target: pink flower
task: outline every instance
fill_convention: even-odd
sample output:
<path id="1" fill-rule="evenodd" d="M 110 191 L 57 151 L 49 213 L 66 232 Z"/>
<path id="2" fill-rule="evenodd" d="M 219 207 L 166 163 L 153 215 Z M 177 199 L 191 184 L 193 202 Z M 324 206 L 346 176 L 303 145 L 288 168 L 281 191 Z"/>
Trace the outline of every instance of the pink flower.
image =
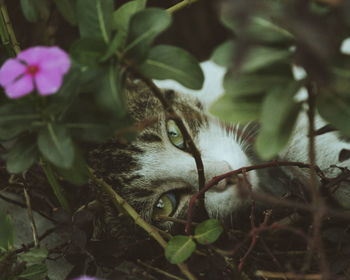
<path id="1" fill-rule="evenodd" d="M 9 59 L 4 63 L 0 69 L 0 85 L 5 88 L 5 92 L 8 97 L 13 99 L 21 97 L 30 93 L 36 88 L 40 95 L 49 95 L 55 93 L 61 86 L 64 74 L 67 73 L 70 67 L 70 59 L 66 52 L 58 47 L 53 47 L 38 46 L 29 48 L 19 53 L 15 59 Z"/>
<path id="2" fill-rule="evenodd" d="M 84 276 L 81 276 L 77 278 L 73 279 L 76 280 L 99 280 L 97 278 L 83 275 Z"/>

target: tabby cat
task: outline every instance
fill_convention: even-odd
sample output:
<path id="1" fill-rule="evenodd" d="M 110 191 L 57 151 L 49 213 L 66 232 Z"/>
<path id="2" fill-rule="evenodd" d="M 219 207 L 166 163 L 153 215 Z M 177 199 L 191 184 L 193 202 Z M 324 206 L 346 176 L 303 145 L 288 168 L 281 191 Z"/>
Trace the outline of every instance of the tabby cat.
<path id="1" fill-rule="evenodd" d="M 114 139 L 90 153 L 90 163 L 100 176 L 115 188 L 146 220 L 157 224 L 162 227 L 169 228 L 173 223 L 169 221 L 159 221 L 156 217 L 165 216 L 177 218 L 184 218 L 187 212 L 190 196 L 198 190 L 198 179 L 195 161 L 189 152 L 188 147 L 181 132 L 172 118 L 166 116 L 160 102 L 141 81 L 133 81 L 128 86 L 128 105 L 130 113 L 136 122 L 144 125 L 144 128 L 133 142 L 129 144 Z M 203 160 L 206 182 L 213 177 L 238 168 L 255 164 L 260 162 L 253 149 L 253 142 L 257 126 L 251 124 L 246 126 L 228 125 L 221 122 L 206 112 L 207 104 L 198 100 L 199 94 L 190 95 L 181 94 L 172 90 L 163 90 L 164 96 L 182 118 L 194 142 L 201 154 Z M 229 179 L 222 181 L 207 192 L 204 198 L 204 208 L 209 217 L 225 219 L 246 203 L 239 197 L 235 179 Z M 349 165 L 349 159 L 339 162 L 339 155 L 341 151 L 350 149 L 350 144 L 340 140 L 335 133 L 328 133 L 317 137 L 317 147 L 318 153 L 317 164 L 330 176 L 336 176 L 340 171 L 336 168 L 329 168 L 333 164 L 339 164 L 344 167 Z M 307 152 L 307 120 L 301 117 L 288 147 L 280 154 L 283 160 L 308 162 Z M 249 171 L 247 176 L 253 190 L 259 190 L 267 186 L 270 191 L 283 195 L 283 188 L 277 185 L 286 180 L 275 173 L 274 178 L 267 178 L 266 174 L 255 171 Z M 210 63 L 206 63 L 203 68 L 207 77 L 220 76 L 215 78 L 221 81 L 223 70 Z M 350 196 L 347 190 L 341 189 L 336 196 L 341 204 L 345 207 L 350 207 Z M 201 93 L 204 98 L 216 91 L 221 91 L 220 82 L 215 85 L 206 85 Z M 305 172 L 295 168 L 285 170 L 288 175 L 300 178 L 305 177 Z M 113 208 L 106 202 L 107 223 L 112 227 L 113 223 Z M 318 128 L 324 125 L 323 120 L 317 119 Z M 160 84 L 169 88 L 169 84 Z M 343 200 L 345 191 L 347 198 Z"/>

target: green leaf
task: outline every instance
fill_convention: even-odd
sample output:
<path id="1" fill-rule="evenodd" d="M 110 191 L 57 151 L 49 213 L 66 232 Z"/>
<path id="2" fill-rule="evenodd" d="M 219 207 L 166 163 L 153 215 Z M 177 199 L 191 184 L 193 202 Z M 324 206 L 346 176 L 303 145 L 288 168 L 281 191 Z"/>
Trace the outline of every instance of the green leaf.
<path id="1" fill-rule="evenodd" d="M 317 102 L 317 108 L 321 116 L 331 124 L 338 129 L 346 136 L 350 137 L 350 100 L 349 96 L 345 96 L 337 92 L 333 91 L 334 92 L 322 92 L 322 94 L 318 95 Z"/>
<path id="2" fill-rule="evenodd" d="M 245 58 L 240 70 L 244 73 L 250 73 L 271 65 L 278 62 L 285 61 L 286 64 L 290 61 L 286 60 L 292 55 L 291 51 L 285 49 L 281 49 L 266 47 L 255 47 L 250 50 Z"/>
<path id="3" fill-rule="evenodd" d="M 111 42 L 108 46 L 107 50 L 103 56 L 100 60 L 100 62 L 104 62 L 110 58 L 117 53 L 117 51 L 121 52 L 120 51 L 124 45 L 126 37 L 126 35 L 120 32 L 118 32 L 113 38 Z"/>
<path id="4" fill-rule="evenodd" d="M 293 98 L 295 94 L 300 88 L 300 83 L 294 82 L 282 87 L 277 87 L 270 92 L 265 99 L 263 104 L 261 118 L 261 129 L 257 138 L 256 145 L 257 150 L 262 159 L 270 159 L 278 154 L 286 145 L 293 131 L 298 114 L 301 108 L 301 104 L 295 102 Z"/>
<path id="5" fill-rule="evenodd" d="M 83 38 L 76 40 L 72 45 L 70 51 L 70 53 L 73 59 L 80 64 L 86 66 L 93 66 L 99 63 L 100 60 L 106 51 L 107 47 L 103 40 L 98 39 L 94 38 Z"/>
<path id="6" fill-rule="evenodd" d="M 113 13 L 113 28 L 115 29 L 119 32 L 125 33 L 126 34 L 128 30 L 130 19 L 133 15 L 139 11 L 140 11 L 145 8 L 146 2 L 146 0 L 134 0 L 128 2 L 124 4 Z"/>
<path id="7" fill-rule="evenodd" d="M 216 48 L 213 53 L 211 57 L 211 61 L 212 60 L 217 64 L 221 66 L 228 67 L 230 67 L 232 65 L 234 57 L 234 42 L 231 40 L 230 40 L 223 43 L 217 47 Z"/>
<path id="8" fill-rule="evenodd" d="M 49 8 L 48 4 L 49 4 L 47 0 L 21 0 L 21 5 L 22 11 L 26 19 L 31 22 L 35 22 L 41 19 L 47 19 L 49 15 Z"/>
<path id="9" fill-rule="evenodd" d="M 211 105 L 210 112 L 218 117 L 222 120 L 233 123 L 247 123 L 251 121 L 257 120 L 259 118 L 261 109 L 262 95 L 250 95 L 246 97 L 235 97 L 225 94 L 219 98 L 216 102 Z"/>
<path id="10" fill-rule="evenodd" d="M 194 237 L 197 242 L 204 245 L 210 244 L 216 241 L 219 237 L 223 231 L 223 228 L 221 224 L 218 220 L 214 219 L 210 219 L 203 222 L 196 226 L 195 231 L 195 233 Z"/>
<path id="11" fill-rule="evenodd" d="M 178 264 L 183 262 L 189 258 L 195 250 L 196 249 L 196 245 L 194 241 L 193 242 L 192 237 L 188 236 L 179 235 L 174 237 L 168 242 L 167 248 L 166 246 L 165 251 L 165 256 L 170 263 L 174 264 Z"/>
<path id="12" fill-rule="evenodd" d="M 76 4 L 74 4 L 73 4 L 71 0 L 53 0 L 58 9 L 61 14 L 71 25 L 75 25 L 77 24 L 76 17 Z M 77 1 L 75 0 L 74 0 L 74 3 Z"/>
<path id="13" fill-rule="evenodd" d="M 284 84 L 288 83 L 292 78 L 276 74 L 233 74 L 229 72 L 226 75 L 224 79 L 224 84 L 225 92 L 232 96 L 254 95 L 259 94 L 265 94 L 265 92 L 278 85 Z"/>
<path id="14" fill-rule="evenodd" d="M 199 89 L 202 87 L 204 80 L 204 75 L 196 59 L 188 52 L 180 48 L 164 45 L 159 45 L 152 48 L 145 62 L 141 65 L 139 69 L 146 77 L 159 80 L 170 79 L 174 80 L 191 89 Z"/>
<path id="15" fill-rule="evenodd" d="M 96 97 L 99 104 L 120 118 L 126 115 L 126 105 L 125 101 L 124 92 L 125 74 L 123 69 L 118 66 L 115 66 L 112 61 L 106 70 L 103 77 L 101 80 L 101 84 L 100 88 L 97 93 Z"/>
<path id="16" fill-rule="evenodd" d="M 51 162 L 56 166 L 64 168 L 69 168 L 72 166 L 74 158 L 74 148 L 72 140 L 70 135 L 68 131 L 64 126 L 56 124 L 49 123 L 46 127 L 40 130 L 38 139 L 38 143 L 39 149 L 42 154 L 45 158 Z"/>
<path id="17" fill-rule="evenodd" d="M 293 38 L 294 38 L 292 34 L 288 31 L 275 23 L 268 17 L 257 16 L 252 18 L 247 30 L 245 31 L 253 38 L 258 41 L 276 43 L 281 42 L 292 42 Z"/>
<path id="18" fill-rule="evenodd" d="M 88 182 L 88 169 L 87 164 L 82 154 L 76 149 L 74 160 L 71 168 L 67 169 L 61 168 L 57 168 L 58 173 L 66 180 L 71 183 L 75 185 L 82 185 Z"/>
<path id="19" fill-rule="evenodd" d="M 31 124 L 34 120 L 38 120 L 40 117 L 40 115 L 34 112 L 28 104 L 14 103 L 13 102 L 2 105 L 0 108 L 0 140 L 8 140 L 31 128 Z"/>
<path id="20" fill-rule="evenodd" d="M 7 155 L 6 166 L 9 173 L 22 173 L 28 169 L 37 161 L 38 157 L 38 152 L 37 148 L 36 141 L 31 137 L 26 136 L 25 138 L 18 138 L 14 145 L 11 148 L 11 149 Z"/>
<path id="21" fill-rule="evenodd" d="M 29 251 L 19 255 L 18 256 L 20 260 L 25 262 L 28 264 L 37 264 L 41 263 L 46 260 L 46 259 L 48 256 L 48 249 L 44 247 L 42 248 L 33 248 Z"/>
<path id="22" fill-rule="evenodd" d="M 44 264 L 35 264 L 26 268 L 19 276 L 21 278 L 23 278 L 27 280 L 42 280 L 47 276 L 48 272 L 47 266 Z"/>
<path id="23" fill-rule="evenodd" d="M 112 26 L 112 13 L 114 9 L 114 0 L 77 0 L 77 14 L 80 33 L 82 37 L 89 37 L 102 38 L 105 43 L 109 43 Z"/>
<path id="24" fill-rule="evenodd" d="M 170 14 L 166 11 L 161 9 L 155 8 L 149 8 L 139 12 L 132 16 L 130 23 L 129 32 L 127 41 L 127 45 L 124 51 L 129 58 L 133 60 L 140 61 L 145 59 L 152 43 L 157 36 L 170 26 L 172 18 Z"/>
<path id="25" fill-rule="evenodd" d="M 0 210 L 0 248 L 2 248 L 6 250 L 8 250 L 12 248 L 14 243 L 14 229 L 11 220 L 10 216 L 5 214 L 5 213 Z"/>

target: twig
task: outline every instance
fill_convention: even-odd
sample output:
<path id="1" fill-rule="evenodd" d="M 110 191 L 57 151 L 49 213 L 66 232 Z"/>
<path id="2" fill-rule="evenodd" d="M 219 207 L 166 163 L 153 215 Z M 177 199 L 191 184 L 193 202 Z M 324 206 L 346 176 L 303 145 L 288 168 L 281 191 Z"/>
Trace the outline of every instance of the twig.
<path id="1" fill-rule="evenodd" d="M 309 124 L 309 128 L 308 132 L 309 138 L 309 151 L 308 153 L 310 166 L 310 190 L 312 195 L 313 215 L 313 237 L 310 246 L 310 250 L 308 251 L 307 260 L 303 268 L 305 272 L 311 262 L 311 257 L 315 249 L 317 248 L 320 259 L 320 265 L 323 279 L 330 279 L 330 271 L 329 267 L 324 250 L 321 235 L 321 228 L 325 211 L 325 205 L 318 188 L 316 170 L 316 160 L 315 137 L 315 104 L 316 106 L 315 86 L 311 83 L 307 84 L 308 100 L 308 112 L 307 110 Z"/>
<path id="2" fill-rule="evenodd" d="M 64 194 L 64 192 L 56 177 L 52 168 L 50 164 L 43 161 L 41 161 L 41 166 L 44 172 L 53 191 L 55 195 L 63 209 L 69 213 L 71 212 L 71 209 L 67 199 L 66 198 Z"/>
<path id="3" fill-rule="evenodd" d="M 23 188 L 25 200 L 26 202 L 28 215 L 30 222 L 32 230 L 33 235 L 34 245 L 35 247 L 39 247 L 40 246 L 38 237 L 38 233 L 32 209 L 31 204 L 30 198 L 26 188 L 25 187 Z"/>
<path id="4" fill-rule="evenodd" d="M 222 174 L 223 175 L 213 177 L 200 191 L 193 195 L 190 200 L 187 219 L 187 223 L 185 231 L 188 232 L 192 221 L 193 211 L 194 205 L 198 198 L 202 196 L 205 192 L 218 183 L 222 180 L 231 176 L 240 174 L 244 172 L 261 169 L 274 167 L 285 166 L 296 166 L 302 168 L 311 168 L 310 164 L 299 162 L 285 162 L 274 161 L 258 165 L 244 167 Z M 317 167 L 319 174 L 323 174 Z"/>
<path id="5" fill-rule="evenodd" d="M 152 266 L 148 264 L 141 261 L 142 260 L 137 260 L 137 262 L 145 267 L 150 269 L 169 278 L 179 280 L 183 280 L 183 278 L 181 278 L 175 275 L 169 273 L 165 271 L 158 268 Z"/>
<path id="6" fill-rule="evenodd" d="M 188 6 L 193 3 L 199 1 L 197 0 L 184 0 L 174 5 L 167 9 L 167 10 L 169 13 L 173 13 L 178 11 Z"/>
<path id="7" fill-rule="evenodd" d="M 238 266 L 238 271 L 241 272 L 245 263 L 246 260 L 255 246 L 259 238 L 259 234 L 264 231 L 270 230 L 271 228 L 272 227 L 267 225 L 268 221 L 269 218 L 272 213 L 271 211 L 267 211 L 265 214 L 264 221 L 257 228 L 254 221 L 251 217 L 252 228 L 249 234 L 251 237 L 251 242 L 246 252 L 242 258 L 241 258 L 239 263 Z M 252 209 L 254 209 L 253 206 Z"/>
<path id="8" fill-rule="evenodd" d="M 15 205 L 22 208 L 27 208 L 27 206 L 25 204 L 15 200 L 7 197 L 0 193 L 0 199 L 1 199 L 7 202 Z M 33 208 L 35 212 L 36 212 L 42 216 L 43 217 L 53 222 L 55 221 L 50 217 L 44 213 L 40 211 Z"/>
<path id="9" fill-rule="evenodd" d="M 158 216 L 157 218 L 160 220 L 166 221 L 170 221 L 172 222 L 181 224 L 186 225 L 187 223 L 187 221 L 185 220 L 172 217 L 166 216 Z M 196 225 L 199 223 L 193 222 L 192 221 L 192 225 Z"/>
<path id="10" fill-rule="evenodd" d="M 256 277 L 257 276 L 264 277 L 265 279 L 270 278 L 274 279 L 278 279 L 287 277 L 288 279 L 292 279 L 311 280 L 317 280 L 322 279 L 322 276 L 319 274 L 307 274 L 299 275 L 294 273 L 286 272 L 287 273 L 272 272 L 259 270 L 255 272 Z"/>
<path id="11" fill-rule="evenodd" d="M 276 257 L 271 250 L 267 245 L 263 238 L 262 239 L 261 237 L 260 242 L 262 245 L 266 253 L 270 256 L 272 260 L 277 266 L 279 270 L 283 270 L 282 266 L 279 261 L 278 261 Z M 284 276 L 283 279 L 286 280 L 287 280 L 286 276 Z"/>
<path id="12" fill-rule="evenodd" d="M 168 245 L 166 242 L 155 228 L 142 219 L 138 213 L 118 194 L 114 191 L 112 187 L 103 180 L 95 176 L 93 169 L 89 168 L 89 175 L 92 181 L 103 189 L 110 197 L 115 205 L 119 205 L 119 207 L 122 207 L 133 220 L 136 224 L 142 228 L 152 237 L 164 248 Z M 196 278 L 188 269 L 187 265 L 183 263 L 177 265 L 183 274 L 190 280 L 196 280 Z"/>
<path id="13" fill-rule="evenodd" d="M 22 245 L 22 248 L 17 249 L 14 251 L 16 255 L 17 254 L 24 252 L 31 248 L 35 246 L 34 242 L 33 242 L 26 244 Z M 38 236 L 38 240 L 41 241 L 51 234 L 56 230 L 56 227 L 53 227 L 44 232 L 42 235 Z"/>
<path id="14" fill-rule="evenodd" d="M 7 34 L 10 39 L 12 46 L 13 50 L 17 55 L 20 51 L 20 47 L 15 35 L 15 33 L 11 22 L 9 17 L 7 8 L 5 3 L 4 0 L 0 0 L 0 15 L 2 18 L 5 24 L 4 28 L 7 33 Z M 0 34 L 2 37 L 6 34 Z"/>

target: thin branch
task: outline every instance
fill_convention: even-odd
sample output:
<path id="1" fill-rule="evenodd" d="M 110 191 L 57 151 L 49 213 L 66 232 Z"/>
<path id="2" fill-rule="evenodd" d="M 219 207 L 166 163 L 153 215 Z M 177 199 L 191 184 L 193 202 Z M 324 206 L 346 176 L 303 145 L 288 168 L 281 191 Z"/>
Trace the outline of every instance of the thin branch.
<path id="1" fill-rule="evenodd" d="M 39 247 L 40 246 L 38 237 L 38 233 L 35 221 L 33 214 L 30 197 L 26 188 L 25 187 L 23 188 L 25 200 L 26 202 L 28 215 L 30 222 L 32 230 L 33 235 L 34 245 L 35 247 Z"/>
<path id="2" fill-rule="evenodd" d="M 310 167 L 310 191 L 312 196 L 313 214 L 313 229 L 313 237 L 310 246 L 310 250 L 308 251 L 307 260 L 303 268 L 305 272 L 311 262 L 311 257 L 313 254 L 315 249 L 317 248 L 320 259 L 320 265 L 322 273 L 322 277 L 325 279 L 330 279 L 330 271 L 326 256 L 324 251 L 322 239 L 321 234 L 321 229 L 326 208 L 323 199 L 320 194 L 318 185 L 317 181 L 316 168 L 316 159 L 315 136 L 315 112 L 316 100 L 315 85 L 311 83 L 307 84 L 308 100 L 308 111 L 307 111 L 309 126 L 308 132 L 309 138 L 309 147 L 308 152 Z"/>
<path id="3" fill-rule="evenodd" d="M 165 271 L 158 268 L 152 266 L 146 263 L 141 261 L 142 260 L 137 260 L 138 263 L 145 267 L 154 271 L 167 277 L 171 279 L 179 280 L 183 280 L 183 278 L 181 278 L 175 275 L 169 273 Z"/>
<path id="4" fill-rule="evenodd" d="M 0 16 L 1 16 L 3 20 L 5 25 L 4 27 L 4 31 L 6 31 L 11 43 L 14 53 L 17 54 L 20 52 L 20 47 L 15 34 L 10 18 L 8 14 L 8 11 L 5 3 L 4 0 L 0 0 Z M 0 34 L 3 38 L 4 34 Z"/>
<path id="5" fill-rule="evenodd" d="M 310 164 L 299 162 L 282 162 L 275 161 L 257 165 L 244 167 L 222 174 L 223 175 L 213 177 L 200 191 L 193 195 L 190 200 L 187 219 L 187 223 L 185 231 L 189 232 L 193 214 L 194 206 L 198 198 L 202 196 L 205 192 L 218 183 L 222 180 L 229 177 L 240 174 L 244 172 L 261 169 L 274 167 L 285 166 L 294 166 L 302 168 L 311 168 Z M 322 173 L 318 168 L 319 174 L 323 174 Z"/>
<path id="6" fill-rule="evenodd" d="M 124 209 L 127 213 L 134 221 L 136 224 L 142 228 L 152 237 L 164 248 L 167 246 L 167 243 L 155 228 L 142 219 L 140 215 L 123 199 L 120 195 L 116 193 L 112 187 L 103 180 L 95 176 L 93 169 L 89 168 L 89 175 L 91 179 L 94 183 L 102 188 L 110 197 L 115 205 Z M 196 280 L 196 277 L 189 271 L 187 266 L 185 263 L 177 264 L 177 265 L 183 274 L 190 280 Z"/>
<path id="7" fill-rule="evenodd" d="M 199 1 L 197 0 L 184 0 L 174 5 L 167 9 L 167 10 L 169 13 L 173 13 L 178 11 L 192 4 L 193 3 Z"/>
<path id="8" fill-rule="evenodd" d="M 63 209 L 69 213 L 71 212 L 71 208 L 67 199 L 64 194 L 63 188 L 62 187 L 58 181 L 54 172 L 50 164 L 43 161 L 42 160 L 41 165 L 41 166 L 44 172 L 53 191 L 55 195 Z"/>
<path id="9" fill-rule="evenodd" d="M 287 273 L 272 272 L 259 270 L 255 272 L 256 277 L 257 276 L 262 277 L 266 279 L 270 278 L 273 279 L 280 279 L 286 277 L 289 279 L 312 280 L 318 280 L 322 279 L 322 275 L 318 274 L 305 274 L 299 275 L 294 273 L 286 272 Z"/>
<path id="10" fill-rule="evenodd" d="M 35 246 L 34 242 L 30 242 L 32 243 L 22 245 L 22 248 L 17 249 L 13 252 L 16 254 L 18 254 L 27 251 Z M 55 232 L 56 228 L 57 227 L 53 227 L 44 232 L 42 235 L 38 236 L 38 240 L 41 241 L 50 235 L 54 232 Z"/>

